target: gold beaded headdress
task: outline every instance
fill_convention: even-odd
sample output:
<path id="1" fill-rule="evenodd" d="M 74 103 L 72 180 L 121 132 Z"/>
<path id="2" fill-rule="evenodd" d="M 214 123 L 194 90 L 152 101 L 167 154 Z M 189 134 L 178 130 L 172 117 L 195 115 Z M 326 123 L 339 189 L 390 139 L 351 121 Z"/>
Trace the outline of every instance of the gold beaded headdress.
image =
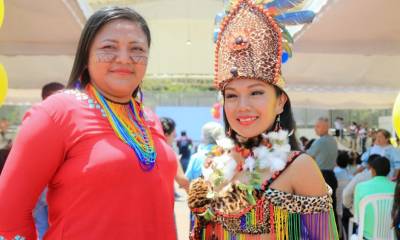
<path id="1" fill-rule="evenodd" d="M 222 22 L 216 43 L 215 56 L 215 76 L 214 83 L 219 90 L 223 90 L 227 83 L 234 79 L 252 79 L 261 80 L 273 85 L 275 85 L 283 89 L 285 84 L 281 74 L 281 70 L 282 56 L 286 57 L 291 55 L 291 44 L 293 40 L 285 25 L 295 25 L 299 24 L 310 23 L 315 15 L 312 11 L 285 12 L 299 5 L 304 0 L 272 0 L 262 1 L 258 4 L 254 3 L 250 0 L 239 0 L 232 8 Z"/>

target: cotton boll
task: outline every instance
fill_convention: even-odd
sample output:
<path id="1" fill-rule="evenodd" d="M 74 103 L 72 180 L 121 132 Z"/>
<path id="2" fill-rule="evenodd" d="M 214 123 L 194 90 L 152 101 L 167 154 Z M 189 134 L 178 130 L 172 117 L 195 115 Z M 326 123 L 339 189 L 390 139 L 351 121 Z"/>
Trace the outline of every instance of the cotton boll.
<path id="1" fill-rule="evenodd" d="M 216 141 L 218 146 L 222 147 L 223 149 L 228 150 L 232 149 L 234 147 L 234 143 L 231 139 L 224 137 L 225 138 L 221 138 Z"/>
<path id="2" fill-rule="evenodd" d="M 226 164 L 224 168 L 222 170 L 225 178 L 229 181 L 233 178 L 237 165 L 236 161 L 234 159 L 230 158 L 230 160 L 226 162 Z"/>
<path id="3" fill-rule="evenodd" d="M 202 175 L 203 175 L 205 180 L 208 181 L 209 181 L 211 176 L 213 173 L 213 171 L 211 167 L 205 168 L 203 165 L 202 170 Z"/>
<path id="4" fill-rule="evenodd" d="M 283 169 L 284 169 L 285 165 L 286 165 L 286 161 L 283 160 L 279 158 L 272 158 L 271 161 L 271 165 L 270 169 L 272 172 L 279 171 Z"/>
<path id="5" fill-rule="evenodd" d="M 244 170 L 249 170 L 251 172 L 255 169 L 256 161 L 253 157 L 249 156 L 251 157 L 246 158 L 245 162 L 243 168 L 244 166 Z"/>
<path id="6" fill-rule="evenodd" d="M 269 153 L 269 149 L 268 148 L 264 146 L 259 146 L 261 147 L 258 147 L 254 149 L 253 150 L 253 151 L 255 158 L 260 159 L 267 158 Z"/>

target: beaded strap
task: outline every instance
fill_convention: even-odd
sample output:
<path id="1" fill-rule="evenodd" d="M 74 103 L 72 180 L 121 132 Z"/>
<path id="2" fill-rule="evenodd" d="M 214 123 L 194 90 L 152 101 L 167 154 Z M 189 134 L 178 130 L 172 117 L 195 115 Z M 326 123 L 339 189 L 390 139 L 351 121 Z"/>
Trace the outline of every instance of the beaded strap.
<path id="1" fill-rule="evenodd" d="M 290 166 L 298 156 L 299 156 L 303 153 L 300 151 L 294 151 L 289 155 L 287 163 L 285 167 L 281 170 L 273 173 L 272 177 L 270 179 L 266 179 L 261 186 L 261 190 L 263 191 L 267 190 L 272 183 Z"/>

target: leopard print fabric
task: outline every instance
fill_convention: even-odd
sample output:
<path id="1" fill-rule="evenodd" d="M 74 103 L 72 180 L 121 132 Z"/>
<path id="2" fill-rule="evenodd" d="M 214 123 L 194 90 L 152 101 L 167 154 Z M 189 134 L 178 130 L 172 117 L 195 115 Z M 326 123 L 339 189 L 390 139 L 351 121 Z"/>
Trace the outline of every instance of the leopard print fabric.
<path id="1" fill-rule="evenodd" d="M 279 207 L 292 213 L 298 213 L 305 214 L 323 212 L 329 211 L 333 206 L 333 202 L 331 197 L 332 193 L 332 189 L 326 184 L 328 190 L 328 194 L 320 197 L 302 196 L 284 192 L 277 190 L 273 189 L 269 189 L 265 191 L 264 195 L 268 202 L 272 203 L 273 206 Z"/>
<path id="2" fill-rule="evenodd" d="M 226 24 L 221 27 L 221 35 L 217 43 L 216 56 L 216 70 L 215 83 L 221 90 L 232 79 L 248 78 L 262 80 L 268 83 L 278 85 L 281 61 L 280 58 L 281 54 L 279 28 L 271 17 L 268 17 L 264 11 L 247 1 L 243 1 L 231 13 L 228 17 Z"/>
<path id="3" fill-rule="evenodd" d="M 211 210 L 215 216 L 211 221 L 220 223 L 228 231 L 234 233 L 259 234 L 270 233 L 271 229 L 270 214 L 270 207 L 278 207 L 291 213 L 304 214 L 328 212 L 332 209 L 332 200 L 331 196 L 332 192 L 331 188 L 327 184 L 328 194 L 319 197 L 303 196 L 293 194 L 270 188 L 264 191 L 258 190 L 253 190 L 253 196 L 257 201 L 257 205 L 251 205 L 248 201 L 247 192 L 235 184 L 231 184 L 226 187 L 221 195 L 210 195 L 210 192 L 213 192 L 212 188 L 204 179 L 200 178 L 193 181 L 190 186 L 189 196 L 188 201 L 190 209 L 203 209 L 199 212 L 194 211 L 200 223 L 196 228 L 201 228 L 208 224 L 201 214 L 207 209 Z M 259 208 L 265 217 L 255 225 L 249 225 L 244 228 L 241 227 L 241 219 L 247 212 Z M 300 154 L 291 154 L 289 158 L 295 159 Z"/>
<path id="4" fill-rule="evenodd" d="M 327 212 L 332 208 L 332 200 L 330 195 L 332 191 L 328 185 L 326 185 L 330 192 L 324 196 L 316 197 L 302 196 L 273 189 L 269 189 L 264 192 L 253 192 L 259 201 L 261 199 L 264 201 L 260 201 L 264 217 L 262 222 L 258 222 L 257 225 L 248 227 L 244 229 L 241 226 L 241 222 L 240 217 L 246 213 L 233 217 L 227 215 L 234 213 L 240 213 L 243 209 L 251 207 L 255 208 L 259 206 L 255 205 L 251 206 L 246 200 L 246 193 L 242 191 L 238 191 L 237 187 L 231 186 L 234 192 L 231 194 L 227 193 L 222 197 L 217 197 L 210 202 L 202 200 L 194 202 L 192 202 L 195 194 L 191 189 L 189 200 L 189 206 L 199 206 L 201 202 L 207 202 L 207 207 L 213 210 L 214 213 L 218 213 L 212 221 L 221 223 L 227 231 L 234 233 L 259 234 L 270 233 L 271 226 L 270 219 L 270 205 L 286 210 L 291 213 L 305 214 Z M 241 210 L 237 208 L 242 207 Z M 197 217 L 202 218 L 199 215 Z"/>

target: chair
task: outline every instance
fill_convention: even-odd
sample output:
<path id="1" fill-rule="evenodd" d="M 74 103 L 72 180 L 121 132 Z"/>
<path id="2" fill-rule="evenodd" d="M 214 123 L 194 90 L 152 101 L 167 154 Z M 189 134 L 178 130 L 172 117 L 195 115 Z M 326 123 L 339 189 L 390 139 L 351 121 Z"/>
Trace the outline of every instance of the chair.
<path id="1" fill-rule="evenodd" d="M 349 224 L 349 234 L 348 232 L 349 239 L 363 240 L 364 228 L 364 221 L 366 209 L 367 205 L 372 205 L 374 213 L 374 226 L 372 239 L 377 240 L 394 240 L 394 231 L 392 227 L 391 210 L 392 208 L 394 195 L 391 193 L 389 194 L 376 194 L 368 196 L 364 198 L 360 201 L 359 210 L 359 215 L 354 217 L 350 219 Z M 355 239 L 352 235 L 353 227 L 353 223 L 358 223 L 358 233 Z"/>

